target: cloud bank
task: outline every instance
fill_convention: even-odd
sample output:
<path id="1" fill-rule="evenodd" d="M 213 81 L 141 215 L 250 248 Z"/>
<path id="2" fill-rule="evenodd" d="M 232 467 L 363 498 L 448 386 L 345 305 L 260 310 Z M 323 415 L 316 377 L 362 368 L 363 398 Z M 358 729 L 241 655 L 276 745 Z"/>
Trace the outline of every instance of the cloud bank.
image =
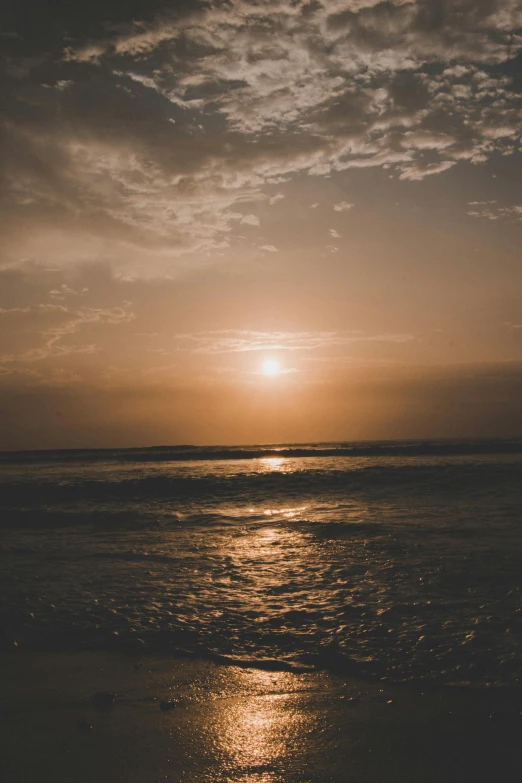
<path id="1" fill-rule="evenodd" d="M 128 22 L 107 25 L 94 18 L 88 36 L 75 33 L 60 41 L 45 41 L 28 55 L 22 35 L 5 38 L 1 140 L 5 155 L 2 186 L 3 210 L 15 229 L 30 222 L 35 236 L 57 225 L 71 242 L 56 241 L 55 262 L 64 265 L 78 260 L 78 245 L 84 256 L 103 254 L 134 274 L 166 273 L 187 253 L 200 259 L 228 251 L 239 225 L 259 226 L 256 205 L 275 204 L 285 195 L 274 189 L 299 176 L 321 177 L 355 168 L 385 167 L 402 180 L 415 182 L 465 163 L 480 164 L 495 155 L 519 152 L 522 103 L 509 66 L 522 52 L 522 10 L 518 0 L 455 0 L 449 4 L 433 0 L 337 0 L 304 2 L 285 0 L 231 0 L 227 2 L 177 4 Z M 33 246 L 19 248 L 6 230 L 4 263 L 14 263 Z M 339 202 L 333 209 L 349 210 L 350 202 Z"/>

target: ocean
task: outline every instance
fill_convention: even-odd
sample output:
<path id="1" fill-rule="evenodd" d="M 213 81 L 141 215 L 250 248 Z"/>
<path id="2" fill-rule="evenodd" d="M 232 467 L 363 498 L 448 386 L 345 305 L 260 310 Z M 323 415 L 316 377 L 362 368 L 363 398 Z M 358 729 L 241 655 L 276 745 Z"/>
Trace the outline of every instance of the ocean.
<path id="1" fill-rule="evenodd" d="M 143 656 L 149 651 L 277 670 L 327 669 L 382 681 L 480 685 L 514 685 L 522 676 L 522 440 L 454 440 L 207 448 L 191 447 L 1 453 L 0 512 L 1 645 L 25 650 L 130 649 Z"/>

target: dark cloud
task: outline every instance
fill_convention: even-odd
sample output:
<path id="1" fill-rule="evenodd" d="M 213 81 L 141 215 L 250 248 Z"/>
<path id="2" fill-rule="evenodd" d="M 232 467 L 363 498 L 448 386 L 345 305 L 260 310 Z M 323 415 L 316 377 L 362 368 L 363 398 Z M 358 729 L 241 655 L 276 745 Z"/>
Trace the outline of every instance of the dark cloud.
<path id="1" fill-rule="evenodd" d="M 318 176 L 355 167 L 392 167 L 403 179 L 414 180 L 445 171 L 461 161 L 484 162 L 495 152 L 519 150 L 521 105 L 511 79 L 497 67 L 514 59 L 522 47 L 520 6 L 511 0 L 440 2 L 337 0 L 329 4 L 237 0 L 213 4 L 179 3 L 9 4 L 4 25 L 10 34 L 4 59 L 3 192 L 9 214 L 16 203 L 19 213 L 43 224 L 74 221 L 76 233 L 87 231 L 109 241 L 109 252 L 123 257 L 128 244 L 146 250 L 148 268 L 156 259 L 158 270 L 184 252 L 208 253 L 227 249 L 245 201 L 264 198 L 264 187 L 304 173 Z"/>

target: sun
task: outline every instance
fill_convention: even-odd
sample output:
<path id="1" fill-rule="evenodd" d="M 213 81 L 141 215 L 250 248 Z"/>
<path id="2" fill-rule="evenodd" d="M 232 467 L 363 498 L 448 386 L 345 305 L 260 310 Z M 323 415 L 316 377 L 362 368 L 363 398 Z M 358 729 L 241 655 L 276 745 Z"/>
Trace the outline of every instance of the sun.
<path id="1" fill-rule="evenodd" d="M 280 371 L 280 363 L 275 359 L 266 359 L 263 363 L 262 368 L 263 374 L 271 376 L 279 375 Z"/>

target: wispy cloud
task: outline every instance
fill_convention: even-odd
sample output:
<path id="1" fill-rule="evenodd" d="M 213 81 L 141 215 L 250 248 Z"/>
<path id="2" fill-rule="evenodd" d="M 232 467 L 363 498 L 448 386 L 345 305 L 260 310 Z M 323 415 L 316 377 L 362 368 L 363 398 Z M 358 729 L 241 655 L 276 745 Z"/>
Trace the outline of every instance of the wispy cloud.
<path id="1" fill-rule="evenodd" d="M 28 363 L 80 353 L 94 353 L 97 347 L 90 343 L 85 344 L 74 340 L 69 342 L 67 338 L 75 337 L 82 328 L 88 325 L 99 324 L 115 325 L 129 322 L 135 318 L 128 302 L 122 306 L 108 309 L 96 308 L 84 308 L 72 310 L 62 305 L 52 304 L 21 308 L 0 309 L 0 318 L 4 345 L 9 346 L 10 350 L 0 354 L 0 364 L 21 363 Z"/>
<path id="2" fill-rule="evenodd" d="M 240 223 L 243 224 L 253 226 L 258 226 L 260 225 L 260 221 L 258 217 L 256 215 L 252 214 L 247 214 L 242 217 Z"/>
<path id="3" fill-rule="evenodd" d="M 496 200 L 491 201 L 477 201 L 469 202 L 470 209 L 466 212 L 470 217 L 487 219 L 493 221 L 500 220 L 512 222 L 522 222 L 522 205 L 512 205 L 502 206 L 498 204 Z"/>
<path id="4" fill-rule="evenodd" d="M 284 194 L 280 193 L 277 193 L 277 194 L 270 198 L 269 199 L 269 203 L 271 206 L 284 199 L 285 198 Z"/>
<path id="5" fill-rule="evenodd" d="M 363 342 L 404 343 L 414 340 L 415 336 L 411 334 L 388 333 L 368 334 L 356 331 L 348 332 L 263 332 L 240 330 L 221 330 L 189 334 L 177 334 L 174 338 L 179 349 L 200 354 L 213 354 L 266 351 L 312 351 L 350 345 Z"/>

